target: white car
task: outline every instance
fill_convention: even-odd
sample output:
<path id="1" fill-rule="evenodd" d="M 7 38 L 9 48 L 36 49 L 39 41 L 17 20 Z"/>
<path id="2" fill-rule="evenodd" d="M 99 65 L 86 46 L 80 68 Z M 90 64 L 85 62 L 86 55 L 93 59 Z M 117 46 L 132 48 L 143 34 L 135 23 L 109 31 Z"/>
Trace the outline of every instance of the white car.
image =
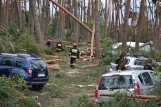
<path id="1" fill-rule="evenodd" d="M 137 57 L 129 56 L 125 58 L 127 59 L 126 64 L 125 66 L 127 70 L 143 70 L 144 66 L 145 59 L 146 60 L 149 58 L 141 57 Z M 117 63 L 116 59 L 115 61 L 110 63 L 111 68 L 110 66 L 110 71 L 116 71 L 117 69 L 116 70 Z"/>
<path id="2" fill-rule="evenodd" d="M 149 70 L 129 70 L 131 71 L 125 70 L 127 71 L 115 72 L 107 73 L 102 75 L 100 78 L 96 87 L 95 94 L 96 99 L 94 100 L 97 102 L 104 101 L 108 101 L 110 98 L 106 96 L 102 96 L 105 94 L 125 93 L 129 94 L 138 95 L 145 95 L 151 91 L 156 83 L 160 82 L 158 81 L 154 81 L 156 80 L 156 76 L 152 75 L 153 73 L 153 71 Z"/>

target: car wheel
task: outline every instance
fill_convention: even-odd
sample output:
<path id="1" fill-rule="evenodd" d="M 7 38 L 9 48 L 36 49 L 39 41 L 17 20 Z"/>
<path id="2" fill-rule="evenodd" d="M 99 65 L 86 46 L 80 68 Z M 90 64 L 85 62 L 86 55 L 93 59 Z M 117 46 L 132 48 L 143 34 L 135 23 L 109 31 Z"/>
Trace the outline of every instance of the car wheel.
<path id="1" fill-rule="evenodd" d="M 44 85 L 45 84 L 41 85 L 32 85 L 32 89 L 35 91 L 38 91 L 43 89 Z"/>

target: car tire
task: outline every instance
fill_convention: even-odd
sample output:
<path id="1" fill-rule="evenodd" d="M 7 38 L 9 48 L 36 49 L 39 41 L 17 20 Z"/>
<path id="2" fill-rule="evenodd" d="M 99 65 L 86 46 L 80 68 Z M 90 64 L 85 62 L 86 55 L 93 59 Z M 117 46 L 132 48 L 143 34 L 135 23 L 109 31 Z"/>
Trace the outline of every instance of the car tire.
<path id="1" fill-rule="evenodd" d="M 39 91 L 43 89 L 44 85 L 44 84 L 40 85 L 32 85 L 32 90 L 37 91 Z"/>

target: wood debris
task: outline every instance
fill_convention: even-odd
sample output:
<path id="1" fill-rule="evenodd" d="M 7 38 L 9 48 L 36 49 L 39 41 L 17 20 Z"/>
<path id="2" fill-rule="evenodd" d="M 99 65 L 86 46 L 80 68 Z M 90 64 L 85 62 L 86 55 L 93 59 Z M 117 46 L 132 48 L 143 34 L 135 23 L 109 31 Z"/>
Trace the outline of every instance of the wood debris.
<path id="1" fill-rule="evenodd" d="M 61 62 L 65 62 L 65 60 L 63 59 L 55 59 L 56 62 L 61 61 Z"/>
<path id="2" fill-rule="evenodd" d="M 66 45 L 66 48 L 72 48 L 73 46 Z"/>
<path id="3" fill-rule="evenodd" d="M 84 68 L 96 67 L 99 65 L 97 64 L 93 64 L 89 65 L 85 65 L 81 67 Z"/>
<path id="4" fill-rule="evenodd" d="M 48 68 L 49 71 L 60 70 L 60 68 L 58 64 L 50 64 L 49 63 Z"/>
<path id="5" fill-rule="evenodd" d="M 56 64 L 57 63 L 56 60 L 46 60 L 44 61 L 48 64 Z"/>
<path id="6" fill-rule="evenodd" d="M 50 55 L 43 55 L 41 56 L 45 59 L 58 59 L 59 57 L 58 56 Z"/>

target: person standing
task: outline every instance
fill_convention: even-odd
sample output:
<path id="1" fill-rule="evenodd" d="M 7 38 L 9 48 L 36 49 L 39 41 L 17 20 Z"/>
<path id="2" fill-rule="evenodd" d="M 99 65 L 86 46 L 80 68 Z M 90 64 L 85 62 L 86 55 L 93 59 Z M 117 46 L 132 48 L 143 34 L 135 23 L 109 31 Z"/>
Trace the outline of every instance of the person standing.
<path id="1" fill-rule="evenodd" d="M 60 41 L 59 40 L 56 44 L 55 49 L 56 47 L 56 52 L 58 52 L 58 53 L 62 51 L 62 42 Z"/>
<path id="2" fill-rule="evenodd" d="M 73 43 L 73 47 L 71 48 L 69 53 L 70 59 L 70 67 L 74 69 L 76 64 L 76 59 L 79 58 L 79 54 L 80 54 L 78 47 L 77 49 L 77 44 L 75 43 Z"/>
<path id="3" fill-rule="evenodd" d="M 47 46 L 50 47 L 51 47 L 51 41 L 48 39 L 46 43 Z"/>
<path id="4" fill-rule="evenodd" d="M 144 70 L 153 70 L 152 65 L 152 59 L 147 59 L 145 62 L 144 66 Z"/>

